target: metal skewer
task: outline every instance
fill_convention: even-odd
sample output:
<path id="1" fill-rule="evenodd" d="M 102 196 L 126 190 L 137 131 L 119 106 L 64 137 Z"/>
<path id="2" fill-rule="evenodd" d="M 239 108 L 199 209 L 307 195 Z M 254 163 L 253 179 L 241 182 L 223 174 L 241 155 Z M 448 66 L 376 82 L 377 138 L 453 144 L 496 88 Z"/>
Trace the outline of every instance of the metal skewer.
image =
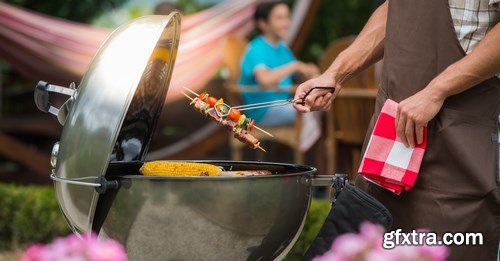
<path id="1" fill-rule="evenodd" d="M 241 111 L 246 110 L 253 109 L 270 107 L 287 105 L 288 104 L 292 103 L 296 100 L 292 100 L 288 99 L 289 100 L 281 100 L 273 101 L 258 103 L 244 105 L 234 106 L 230 106 L 226 104 L 224 104 L 230 108 L 237 109 Z M 190 92 L 195 96 L 199 96 L 199 94 L 193 91 L 186 87 L 182 87 L 186 90 Z"/>
<path id="2" fill-rule="evenodd" d="M 182 91 L 181 92 L 182 94 L 192 101 L 194 101 L 194 98 L 192 98 L 188 95 Z M 268 133 L 265 131 L 261 129 L 256 126 L 253 126 L 263 132 L 268 134 L 269 135 L 273 137 L 270 133 Z M 256 147 L 264 152 L 268 152 L 266 150 L 259 145 L 259 146 Z"/>
<path id="3" fill-rule="evenodd" d="M 237 109 L 240 111 L 253 110 L 253 109 L 266 108 L 282 106 L 283 106 L 296 103 L 295 102 L 294 100 L 284 100 L 282 101 L 277 101 L 271 102 L 259 103 L 244 105 L 235 107 L 231 107 Z"/>
<path id="4" fill-rule="evenodd" d="M 256 103 L 244 105 L 234 106 L 230 106 L 226 104 L 229 108 L 238 109 L 239 111 L 252 110 L 250 109 L 266 108 L 271 107 L 282 106 L 290 104 L 292 104 L 301 100 L 300 98 L 294 100 L 290 99 L 284 100 L 279 100 L 266 102 Z M 198 96 L 200 95 L 186 87 L 182 87 L 186 90 L 190 92 L 194 95 Z"/>
<path id="5" fill-rule="evenodd" d="M 199 94 L 186 87 L 183 87 L 184 89 L 190 92 L 197 97 L 199 96 Z"/>
<path id="6" fill-rule="evenodd" d="M 192 101 L 193 101 L 195 100 L 188 95 L 182 91 L 181 92 L 182 94 Z"/>
<path id="7" fill-rule="evenodd" d="M 265 102 L 256 103 L 243 105 L 235 106 L 232 108 L 241 109 L 239 108 L 246 109 L 249 107 L 258 107 L 267 105 L 276 106 L 291 104 L 292 104 L 301 100 L 300 98 L 296 99 L 291 99 L 277 100 Z"/>
<path id="8" fill-rule="evenodd" d="M 274 137 L 272 134 L 266 131 L 255 125 L 253 127 L 262 132 L 265 134 L 269 135 L 270 137 Z"/>
<path id="9" fill-rule="evenodd" d="M 255 125 L 254 124 L 254 128 L 264 133 L 265 134 L 270 136 L 271 137 L 275 137 L 272 134 Z M 182 87 L 186 90 L 190 92 L 197 97 L 200 95 L 186 87 Z M 226 106 L 230 108 L 231 109 L 239 107 L 241 107 L 242 106 L 233 107 L 230 106 L 226 104 Z M 225 115 L 220 115 L 217 109 L 216 111 L 217 113 L 220 117 L 227 116 L 227 114 Z M 183 94 L 187 96 L 187 94 L 186 94 L 181 91 Z M 243 106 L 245 105 L 241 105 Z"/>
<path id="10" fill-rule="evenodd" d="M 294 99 L 280 100 L 265 102 L 251 104 L 238 106 L 234 107 L 242 111 L 244 110 L 248 110 L 262 108 L 280 106 L 282 106 L 290 104 L 299 104 L 304 105 L 306 97 L 310 94 L 315 90 L 327 90 L 331 93 L 335 93 L 335 87 L 323 87 L 317 86 L 310 89 L 301 97 Z"/>
<path id="11" fill-rule="evenodd" d="M 331 92 L 332 94 L 335 90 L 335 87 L 313 87 L 302 97 L 294 99 L 279 100 L 264 102 L 249 104 L 245 105 L 233 106 L 233 107 L 226 105 L 231 108 L 238 109 L 239 111 L 254 110 L 252 109 L 267 108 L 272 107 L 283 106 L 291 104 L 300 104 L 304 105 L 306 97 L 313 91 L 317 89 L 327 90 Z M 184 89 L 186 89 L 192 92 L 192 91 L 186 88 Z M 197 95 L 197 94 L 193 92 L 193 93 Z"/>
<path id="12" fill-rule="evenodd" d="M 235 107 L 232 107 L 227 104 L 223 103 L 222 104 L 215 105 L 216 110 L 215 110 L 218 116 L 222 118 L 226 117 L 228 116 L 231 109 L 235 109 Z M 220 109 L 217 109 L 217 107 L 218 105 L 222 106 L 222 105 L 227 107 L 228 109 L 229 107 L 228 113 L 225 113 L 225 114 L 220 111 Z M 254 126 L 254 127 L 265 134 L 269 135 L 271 137 L 275 137 L 272 134 L 255 125 Z"/>

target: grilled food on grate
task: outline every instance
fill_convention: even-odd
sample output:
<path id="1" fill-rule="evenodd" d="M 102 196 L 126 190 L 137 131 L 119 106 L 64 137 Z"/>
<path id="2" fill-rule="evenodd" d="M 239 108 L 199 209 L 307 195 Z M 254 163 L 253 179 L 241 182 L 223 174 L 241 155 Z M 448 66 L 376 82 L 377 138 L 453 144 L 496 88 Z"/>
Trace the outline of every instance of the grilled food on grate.
<path id="1" fill-rule="evenodd" d="M 217 176 L 221 172 L 221 168 L 217 166 L 210 164 L 203 163 L 181 162 L 159 161 L 145 162 L 139 171 L 144 175 L 151 176 Z"/>
<path id="2" fill-rule="evenodd" d="M 250 176 L 271 175 L 271 172 L 268 170 L 254 170 L 232 171 L 224 171 L 218 166 L 210 164 L 205 163 L 183 162 L 159 161 L 153 161 L 144 163 L 140 170 L 143 175 L 150 176 L 231 176 L 235 177 Z"/>

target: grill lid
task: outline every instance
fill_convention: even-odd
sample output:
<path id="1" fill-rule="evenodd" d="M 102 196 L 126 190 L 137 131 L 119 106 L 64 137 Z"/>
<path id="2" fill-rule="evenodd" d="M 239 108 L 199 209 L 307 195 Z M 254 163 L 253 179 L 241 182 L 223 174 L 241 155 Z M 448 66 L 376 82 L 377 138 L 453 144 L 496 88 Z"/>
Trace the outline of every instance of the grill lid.
<path id="1" fill-rule="evenodd" d="M 146 16 L 132 21 L 118 28 L 109 36 L 96 53 L 76 91 L 70 93 L 71 97 L 61 109 L 53 108 L 48 101 L 48 91 L 58 92 L 58 88 L 45 83 L 38 86 L 35 95 L 35 102 L 40 109 L 57 115 L 59 120 L 64 126 L 58 148 L 50 161 L 56 166 L 52 174 L 59 180 L 81 180 L 87 177 L 103 177 L 108 167 L 109 162 L 143 160 L 147 152 L 151 138 L 167 92 L 177 52 L 180 30 L 180 17 L 178 13 L 173 13 L 168 16 Z M 90 231 L 99 194 L 93 188 L 55 181 L 55 186 L 59 204 L 71 228 L 75 231 Z"/>

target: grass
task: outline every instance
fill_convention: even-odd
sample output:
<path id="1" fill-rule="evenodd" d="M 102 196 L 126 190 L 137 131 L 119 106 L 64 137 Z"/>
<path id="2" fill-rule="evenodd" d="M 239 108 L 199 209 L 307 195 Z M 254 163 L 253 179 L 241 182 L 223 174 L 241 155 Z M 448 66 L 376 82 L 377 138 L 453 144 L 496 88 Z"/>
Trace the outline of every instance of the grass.
<path id="1" fill-rule="evenodd" d="M 21 253 L 22 252 L 16 251 L 0 251 L 0 261 L 6 261 L 19 260 Z"/>

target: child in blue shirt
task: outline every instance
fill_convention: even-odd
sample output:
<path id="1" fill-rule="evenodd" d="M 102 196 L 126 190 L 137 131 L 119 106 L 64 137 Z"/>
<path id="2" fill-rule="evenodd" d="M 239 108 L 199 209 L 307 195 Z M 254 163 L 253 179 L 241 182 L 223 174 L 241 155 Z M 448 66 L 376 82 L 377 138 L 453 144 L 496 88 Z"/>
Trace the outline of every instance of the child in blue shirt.
<path id="1" fill-rule="evenodd" d="M 319 75 L 319 70 L 315 65 L 307 64 L 297 61 L 290 49 L 287 47 L 283 40 L 289 32 L 290 22 L 290 12 L 288 6 L 284 3 L 277 1 L 260 3 L 256 9 L 254 19 L 261 34 L 251 41 L 248 46 L 241 62 L 241 75 L 239 84 L 243 90 L 242 97 L 245 104 L 287 99 L 291 98 L 289 91 L 293 83 L 293 78 L 296 74 L 307 79 Z M 251 117 L 260 125 L 266 126 L 287 125 L 294 123 L 296 115 L 295 109 L 291 106 L 283 106 L 281 107 L 276 107 L 252 110 L 246 112 L 247 116 Z"/>

